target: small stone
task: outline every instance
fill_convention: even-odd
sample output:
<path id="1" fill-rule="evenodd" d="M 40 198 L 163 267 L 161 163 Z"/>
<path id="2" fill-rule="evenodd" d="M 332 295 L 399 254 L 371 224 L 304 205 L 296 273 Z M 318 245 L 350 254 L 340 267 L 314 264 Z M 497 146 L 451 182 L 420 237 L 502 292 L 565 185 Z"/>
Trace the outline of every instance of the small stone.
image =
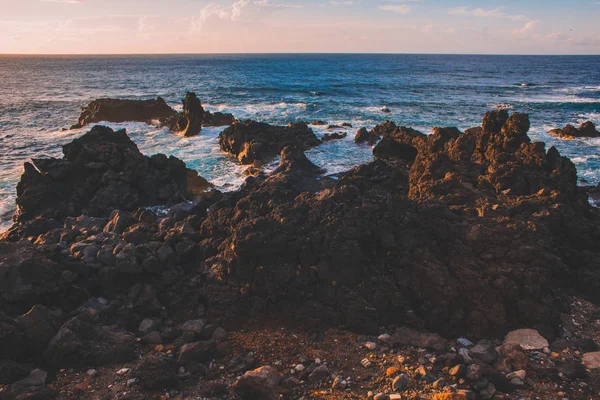
<path id="1" fill-rule="evenodd" d="M 228 335 L 227 331 L 223 328 L 221 327 L 217 327 L 214 331 L 211 337 L 211 339 L 218 342 L 222 341 L 226 339 Z"/>
<path id="2" fill-rule="evenodd" d="M 129 373 L 130 369 L 128 368 L 123 368 L 119 370 L 115 373 L 118 374 L 116 375 L 123 376 Z"/>
<path id="3" fill-rule="evenodd" d="M 388 396 L 389 400 L 402 400 L 402 396 L 399 394 L 391 394 Z"/>
<path id="4" fill-rule="evenodd" d="M 376 349 L 377 347 L 376 343 L 372 342 L 366 342 L 365 344 L 364 342 L 364 347 L 372 351 Z"/>
<path id="5" fill-rule="evenodd" d="M 262 399 L 275 399 L 277 395 L 278 387 L 280 379 L 280 374 L 275 368 L 268 366 L 264 366 L 253 371 L 246 372 L 233 386 L 234 391 L 243 398 Z"/>
<path id="6" fill-rule="evenodd" d="M 434 389 L 439 389 L 443 388 L 448 385 L 447 384 L 443 379 L 439 379 L 432 384 L 432 385 Z"/>
<path id="7" fill-rule="evenodd" d="M 476 358 L 486 363 L 490 364 L 494 362 L 498 357 L 498 353 L 495 348 L 495 347 L 490 341 L 486 340 L 481 340 L 477 345 L 470 350 L 469 355 L 474 358 Z"/>
<path id="8" fill-rule="evenodd" d="M 314 363 L 318 365 L 321 364 L 321 359 L 319 358 L 315 358 Z"/>
<path id="9" fill-rule="evenodd" d="M 88 387 L 88 385 L 86 382 L 82 382 L 80 383 L 75 385 L 73 388 L 76 392 L 83 392 L 87 391 Z"/>
<path id="10" fill-rule="evenodd" d="M 326 365 L 322 365 L 318 367 L 310 374 L 308 378 L 310 381 L 317 382 L 322 381 L 326 379 L 330 376 L 330 373 Z"/>
<path id="11" fill-rule="evenodd" d="M 600 352 L 592 352 L 590 353 L 585 353 L 583 356 L 582 361 L 586 368 L 591 369 L 599 369 L 600 367 Z"/>
<path id="12" fill-rule="evenodd" d="M 520 379 L 516 378 L 514 378 L 510 380 L 511 385 L 518 387 L 524 386 L 524 382 Z"/>
<path id="13" fill-rule="evenodd" d="M 470 365 L 473 364 L 473 361 L 469 354 L 469 350 L 465 348 L 461 348 L 460 350 L 459 348 L 458 354 L 463 358 L 464 362 L 466 365 Z"/>
<path id="14" fill-rule="evenodd" d="M 462 364 L 459 364 L 452 368 L 449 372 L 450 375 L 455 377 L 460 378 L 464 376 L 466 372 L 466 366 Z"/>
<path id="15" fill-rule="evenodd" d="M 88 377 L 91 379 L 98 375 L 98 371 L 94 369 L 88 369 L 87 372 Z"/>
<path id="16" fill-rule="evenodd" d="M 368 399 L 372 399 L 374 396 L 374 392 L 370 391 L 368 391 L 367 396 Z"/>
<path id="17" fill-rule="evenodd" d="M 391 377 L 395 376 L 402 371 L 401 370 L 401 369 L 397 367 L 388 367 L 386 371 L 386 375 L 387 377 Z"/>
<path id="18" fill-rule="evenodd" d="M 537 330 L 529 329 L 520 329 L 511 332 L 507 335 L 504 341 L 505 344 L 519 344 L 525 350 L 541 350 L 549 346 L 548 342 L 545 338 L 541 336 Z"/>
<path id="19" fill-rule="evenodd" d="M 392 391 L 396 392 L 400 392 L 405 391 L 408 386 L 410 379 L 406 374 L 401 374 L 394 379 L 391 386 Z"/>
<path id="20" fill-rule="evenodd" d="M 373 400 L 387 400 L 388 398 L 389 397 L 385 394 L 383 393 L 379 393 L 374 396 Z"/>
<path id="21" fill-rule="evenodd" d="M 474 344 L 469 340 L 465 338 L 460 338 L 457 340 L 457 344 L 461 347 L 466 348 L 472 347 Z"/>
<path id="22" fill-rule="evenodd" d="M 305 370 L 307 368 L 302 364 L 297 364 L 294 368 L 295 371 L 297 372 L 301 372 Z"/>
<path id="23" fill-rule="evenodd" d="M 515 378 L 521 379 L 519 380 L 524 381 L 527 375 L 525 370 L 519 370 L 506 375 L 506 377 L 509 381 Z"/>
<path id="24" fill-rule="evenodd" d="M 142 320 L 138 328 L 138 331 L 143 334 L 145 334 L 149 332 L 154 330 L 157 326 L 157 324 L 155 320 L 149 318 L 145 318 L 147 319 Z"/>
<path id="25" fill-rule="evenodd" d="M 482 399 L 487 400 L 492 399 L 495 395 L 497 391 L 495 385 L 491 383 L 487 386 L 487 387 L 479 392 L 479 395 Z"/>
<path id="26" fill-rule="evenodd" d="M 134 379 L 129 379 L 127 382 L 127 386 L 130 387 L 134 385 L 137 381 L 137 379 L 133 378 Z"/>
<path id="27" fill-rule="evenodd" d="M 369 368 L 372 364 L 367 358 L 364 358 L 361 362 L 361 363 L 365 368 Z"/>
<path id="28" fill-rule="evenodd" d="M 335 378 L 332 387 L 332 389 L 336 389 L 343 390 L 347 387 L 347 381 L 345 380 L 340 376 L 339 376 Z"/>
<path id="29" fill-rule="evenodd" d="M 205 324 L 204 320 L 199 319 L 197 320 L 190 320 L 184 323 L 182 327 L 182 330 L 192 332 L 199 334 L 201 333 L 205 326 Z"/>
<path id="30" fill-rule="evenodd" d="M 384 343 L 386 343 L 390 340 L 391 336 L 392 335 L 387 334 L 383 334 L 378 337 L 378 340 Z"/>

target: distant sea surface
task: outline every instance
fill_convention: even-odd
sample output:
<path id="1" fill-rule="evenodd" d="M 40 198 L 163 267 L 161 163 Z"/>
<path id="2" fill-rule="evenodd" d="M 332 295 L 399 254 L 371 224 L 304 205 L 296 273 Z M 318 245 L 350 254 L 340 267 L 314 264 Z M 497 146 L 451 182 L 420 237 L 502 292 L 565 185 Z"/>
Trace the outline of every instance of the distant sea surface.
<path id="1" fill-rule="evenodd" d="M 327 143 L 307 153 L 309 158 L 332 173 L 341 172 L 372 159 L 371 148 L 354 146 L 352 139 L 356 130 L 364 126 L 370 128 L 386 119 L 430 133 L 433 126 L 456 126 L 461 129 L 480 125 L 483 113 L 499 106 L 530 114 L 532 125 L 531 138 L 557 147 L 563 155 L 570 156 L 577 166 L 582 183 L 597 184 L 600 180 L 600 139 L 561 140 L 547 135 L 549 129 L 590 120 L 600 124 L 600 56 L 552 56 L 364 55 L 308 55 L 230 55 L 51 57 L 0 56 L 0 232 L 8 227 L 15 207 L 16 185 L 23 170 L 23 163 L 33 158 L 51 156 L 60 157 L 62 145 L 83 134 L 87 129 L 60 132 L 77 121 L 81 108 L 94 99 L 106 97 L 137 99 L 163 97 L 173 106 L 179 107 L 186 91 L 195 91 L 209 111 L 231 112 L 238 118 L 284 124 L 294 121 L 324 120 L 330 123 L 350 122 L 353 126 L 346 139 Z M 107 125 L 117 128 L 125 128 L 144 154 L 161 153 L 177 156 L 223 190 L 233 190 L 243 182 L 242 168 L 218 149 L 218 135 L 222 128 L 208 128 L 197 138 L 181 138 L 161 129 L 136 123 Z M 325 134 L 324 128 L 314 127 L 317 135 Z M 384 107 L 390 108 L 390 114 L 381 112 Z"/>

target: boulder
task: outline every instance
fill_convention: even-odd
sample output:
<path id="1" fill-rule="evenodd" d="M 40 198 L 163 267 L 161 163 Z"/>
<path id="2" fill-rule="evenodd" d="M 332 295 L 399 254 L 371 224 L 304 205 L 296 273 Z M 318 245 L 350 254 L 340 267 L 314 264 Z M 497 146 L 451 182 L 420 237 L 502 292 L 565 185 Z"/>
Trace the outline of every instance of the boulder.
<path id="1" fill-rule="evenodd" d="M 325 134 L 322 139 L 323 142 L 327 142 L 328 141 L 344 139 L 346 136 L 347 138 L 347 133 L 345 132 L 341 133 L 339 133 Z"/>
<path id="2" fill-rule="evenodd" d="M 58 393 L 54 390 L 46 387 L 46 383 L 47 373 L 39 369 L 35 369 L 30 372 L 29 376 L 19 381 L 5 387 L 0 392 L 0 400 L 26 399 L 37 400 L 53 399 L 56 398 Z"/>
<path id="3" fill-rule="evenodd" d="M 245 165 L 254 163 L 256 161 L 265 161 L 277 155 L 287 146 L 293 145 L 303 150 L 319 145 L 321 142 L 315 135 L 311 129 L 304 123 L 289 124 L 287 127 L 281 126 L 273 126 L 268 124 L 247 120 L 249 121 L 236 121 L 219 135 L 219 143 L 222 150 L 235 156 L 241 164 Z"/>
<path id="4" fill-rule="evenodd" d="M 410 128 L 398 127 L 392 122 L 387 121 L 377 126 L 373 129 L 372 134 L 378 137 L 381 136 L 382 140 L 377 144 L 373 150 L 374 156 L 378 158 L 403 161 L 409 163 L 414 162 L 418 153 L 417 148 L 420 143 L 424 142 L 426 136 L 420 132 Z"/>
<path id="5" fill-rule="evenodd" d="M 264 366 L 255 370 L 247 372 L 232 386 L 234 390 L 242 399 L 265 400 L 276 400 L 279 389 L 280 374 L 275 368 L 268 366 Z"/>
<path id="6" fill-rule="evenodd" d="M 64 368 L 89 365 L 99 366 L 111 363 L 128 362 L 134 355 L 134 349 L 135 337 L 128 333 L 109 326 L 99 326 L 87 321 L 81 317 L 74 317 L 65 323 L 51 340 L 43 356 L 46 363 L 57 368 Z"/>
<path id="7" fill-rule="evenodd" d="M 549 344 L 547 340 L 539 334 L 539 332 L 533 329 L 518 329 L 520 330 L 511 331 L 506 337 L 504 341 L 504 345 L 511 344 L 519 345 L 525 350 L 541 350 L 549 346 Z"/>
<path id="8" fill-rule="evenodd" d="M 188 92 L 183 100 L 183 112 L 174 119 L 175 122 L 170 122 L 170 126 L 172 130 L 183 135 L 184 137 L 199 136 L 203 124 L 205 113 L 200 101 L 194 92 Z"/>
<path id="9" fill-rule="evenodd" d="M 164 358 L 156 358 L 149 356 L 145 356 L 139 363 L 132 373 L 135 378 L 141 387 L 146 390 L 160 391 L 178 386 L 180 382 L 179 378 L 177 375 L 177 365 L 173 360 Z"/>
<path id="10" fill-rule="evenodd" d="M 212 113 L 205 110 L 204 117 L 203 126 L 208 127 L 214 127 L 227 126 L 231 125 L 235 121 L 235 117 L 231 114 L 218 112 Z"/>

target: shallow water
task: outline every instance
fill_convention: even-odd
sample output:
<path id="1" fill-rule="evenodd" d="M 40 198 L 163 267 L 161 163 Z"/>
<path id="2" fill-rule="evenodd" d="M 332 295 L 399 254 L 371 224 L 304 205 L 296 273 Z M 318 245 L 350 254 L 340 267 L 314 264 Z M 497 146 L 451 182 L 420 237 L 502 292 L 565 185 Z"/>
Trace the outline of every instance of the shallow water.
<path id="1" fill-rule="evenodd" d="M 197 92 L 208 110 L 230 112 L 237 117 L 284 124 L 292 121 L 321 119 L 331 123 L 351 122 L 354 126 L 346 139 L 327 143 L 308 152 L 309 158 L 333 174 L 371 160 L 371 149 L 366 146 L 355 146 L 352 141 L 353 134 L 361 126 L 371 127 L 387 119 L 428 132 L 435 126 L 456 126 L 462 129 L 479 125 L 484 112 L 499 105 L 530 114 L 532 125 L 531 138 L 554 145 L 576 163 L 580 178 L 592 184 L 600 182 L 600 139 L 562 140 L 545 134 L 549 129 L 590 120 L 600 124 L 600 57 L 395 55 L 199 55 L 195 56 L 32 57 L 0 57 L 0 231 L 7 227 L 14 207 L 15 190 L 24 162 L 36 157 L 61 155 L 61 146 L 88 130 L 60 131 L 76 122 L 81 108 L 94 99 L 104 97 L 139 98 L 164 97 L 171 105 L 179 107 L 181 97 L 189 90 Z M 115 128 L 125 128 L 144 154 L 163 153 L 179 157 L 223 190 L 233 190 L 243 181 L 242 168 L 218 149 L 219 128 L 208 128 L 197 138 L 183 138 L 144 124 L 108 124 Z M 318 135 L 325 133 L 324 127 L 314 127 Z M 384 106 L 390 109 L 390 115 L 381 111 Z"/>

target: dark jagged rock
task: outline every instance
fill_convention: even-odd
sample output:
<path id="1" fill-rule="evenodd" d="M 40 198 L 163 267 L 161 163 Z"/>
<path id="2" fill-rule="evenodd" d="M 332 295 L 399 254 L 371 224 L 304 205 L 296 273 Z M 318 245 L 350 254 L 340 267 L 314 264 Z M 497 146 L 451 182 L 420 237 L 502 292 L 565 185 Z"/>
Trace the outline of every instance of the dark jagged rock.
<path id="1" fill-rule="evenodd" d="M 556 129 L 549 131 L 549 134 L 563 138 L 567 139 L 582 138 L 595 138 L 600 137 L 600 132 L 597 130 L 595 125 L 590 121 L 581 124 L 578 129 L 572 125 L 568 124 L 564 128 L 560 129 Z"/>
<path id="2" fill-rule="evenodd" d="M 132 335 L 108 326 L 99 326 L 91 321 L 87 321 L 82 317 L 75 317 L 65 323 L 51 340 L 43 355 L 45 363 L 54 367 L 67 367 L 91 365 L 99 366 L 110 363 L 126 362 L 132 359 L 134 355 L 133 345 L 136 340 Z"/>
<path id="3" fill-rule="evenodd" d="M 322 139 L 323 143 L 324 142 L 335 140 L 338 140 L 343 139 L 347 137 L 347 133 L 345 132 L 341 133 L 339 133 L 325 134 Z"/>
<path id="4" fill-rule="evenodd" d="M 188 92 L 183 100 L 183 112 L 176 117 L 167 122 L 167 124 L 174 132 L 179 133 L 186 137 L 190 137 L 199 135 L 201 131 L 205 115 L 205 112 L 201 104 L 200 99 L 197 98 L 196 94 L 192 92 Z"/>
<path id="5" fill-rule="evenodd" d="M 382 137 L 382 139 L 373 150 L 374 157 L 392 160 L 401 160 L 410 163 L 414 161 L 417 155 L 417 149 L 427 136 L 411 128 L 398 127 L 392 122 L 387 121 L 380 125 L 376 126 L 370 134 L 372 138 Z"/>
<path id="6" fill-rule="evenodd" d="M 119 123 L 131 121 L 150 123 L 154 120 L 163 121 L 174 117 L 178 114 L 160 97 L 156 99 L 148 100 L 97 99 L 93 101 L 87 106 L 83 108 L 78 124 L 74 125 L 71 129 L 77 129 L 95 123 L 105 121 Z"/>
<path id="7" fill-rule="evenodd" d="M 370 131 L 363 127 L 358 131 L 357 132 L 354 139 L 355 143 L 360 144 L 365 143 L 370 145 L 374 145 L 376 142 L 382 138 L 377 133 L 372 130 Z"/>
<path id="8" fill-rule="evenodd" d="M 17 209 L 13 221 L 23 224 L 36 218 L 62 220 L 68 216 L 77 216 L 83 214 L 95 217 L 107 217 L 114 209 L 133 210 L 137 207 L 178 203 L 185 199 L 199 194 L 213 186 L 194 171 L 186 168 L 185 163 L 176 158 L 159 155 L 148 157 L 141 154 L 136 146 L 123 130 L 115 132 L 108 127 L 94 126 L 91 131 L 63 147 L 64 159 L 37 159 L 25 164 L 25 171 L 17 187 Z M 24 229 L 16 225 L 13 229 Z"/>
<path id="9" fill-rule="evenodd" d="M 237 121 L 232 125 L 221 133 L 219 137 L 219 143 L 222 150 L 232 154 L 236 157 L 241 164 L 251 164 L 257 161 L 262 161 L 275 156 L 281 152 L 285 146 L 293 145 L 305 150 L 320 144 L 321 142 L 315 135 L 311 129 L 304 123 L 289 124 L 287 127 L 281 126 L 273 126 L 268 124 L 247 120 L 249 121 Z"/>
<path id="10" fill-rule="evenodd" d="M 71 129 L 78 129 L 96 123 L 105 121 L 117 123 L 128 122 L 143 122 L 149 124 L 155 124 L 168 127 L 171 131 L 181 134 L 186 137 L 196 136 L 201 132 L 202 126 L 224 126 L 231 125 L 234 120 L 233 115 L 219 112 L 211 113 L 204 110 L 195 92 L 188 92 L 183 100 L 183 111 L 179 114 L 173 109 L 160 97 L 150 100 L 99 99 L 93 101 L 87 106 L 83 108 L 78 124 L 72 126 Z"/>
<path id="11" fill-rule="evenodd" d="M 437 129 L 430 137 L 387 123 L 377 129 L 391 141 L 413 147 L 416 151 L 414 163 L 408 172 L 409 156 L 396 164 L 380 159 L 345 174 L 333 187 L 317 192 L 295 189 L 278 173 L 246 186 L 229 204 L 210 214 L 202 226 L 203 246 L 217 254 L 205 261 L 206 275 L 218 281 L 249 288 L 241 291 L 249 298 L 239 307 L 273 312 L 301 323 L 343 323 L 355 329 L 376 332 L 378 326 L 400 321 L 449 335 L 469 333 L 474 337 L 494 335 L 525 324 L 552 336 L 561 302 L 556 289 L 567 286 L 593 296 L 600 284 L 600 275 L 597 265 L 600 214 L 588 205 L 584 193 L 577 188 L 575 167 L 552 147 L 547 153 L 542 144 L 532 143 L 527 135 L 529 124 L 527 116 L 499 111 L 485 115 L 483 126 L 463 133 L 454 128 Z"/>
<path id="12" fill-rule="evenodd" d="M 218 112 L 212 113 L 206 110 L 204 114 L 204 119 L 203 126 L 208 127 L 230 126 L 236 120 L 232 114 Z"/>

